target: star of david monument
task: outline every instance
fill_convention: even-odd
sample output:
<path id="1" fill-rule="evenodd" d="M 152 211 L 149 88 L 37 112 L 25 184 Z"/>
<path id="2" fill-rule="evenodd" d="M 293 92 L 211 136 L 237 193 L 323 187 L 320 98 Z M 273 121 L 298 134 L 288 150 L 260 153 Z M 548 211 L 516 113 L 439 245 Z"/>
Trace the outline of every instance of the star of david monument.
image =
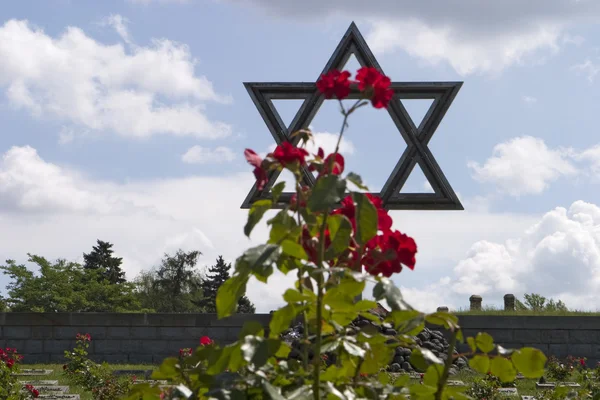
<path id="1" fill-rule="evenodd" d="M 464 209 L 430 150 L 428 144 L 461 87 L 463 82 L 392 82 L 391 87 L 394 93 L 387 110 L 394 123 L 407 145 L 380 192 L 370 193 L 380 197 L 385 208 L 389 210 L 460 210 Z M 307 129 L 325 99 L 323 94 L 318 91 L 316 83 L 296 82 L 249 82 L 243 83 L 272 136 L 278 145 L 286 141 L 297 147 L 300 140 L 299 136 L 291 137 L 294 132 L 303 129 Z M 322 75 L 334 69 L 341 70 L 353 54 L 361 66 L 372 67 L 384 73 L 356 25 L 353 21 L 323 69 Z M 433 189 L 433 193 L 400 193 L 403 187 L 417 163 Z M 411 99 L 429 99 L 433 101 L 419 126 L 415 125 L 401 101 Z M 281 172 L 276 170 L 269 173 L 267 185 L 260 192 L 255 183 L 240 208 L 248 209 L 257 200 L 271 197 L 269 192 Z M 285 126 L 272 100 L 304 100 L 289 126 Z M 316 181 L 314 175 L 303 166 L 303 183 L 309 187 L 313 187 Z M 274 208 L 283 208 L 289 203 L 293 193 L 284 191 Z M 360 99 L 359 90 L 355 87 L 348 97 L 350 99 Z"/>

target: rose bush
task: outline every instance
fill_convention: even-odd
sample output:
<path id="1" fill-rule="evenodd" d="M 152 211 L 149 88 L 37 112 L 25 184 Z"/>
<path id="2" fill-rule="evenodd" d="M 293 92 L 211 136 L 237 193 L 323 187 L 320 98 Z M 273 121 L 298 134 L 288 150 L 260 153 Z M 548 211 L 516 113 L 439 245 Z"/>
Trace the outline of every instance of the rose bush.
<path id="1" fill-rule="evenodd" d="M 390 278 L 406 267 L 413 270 L 416 264 L 417 245 L 410 236 L 393 227 L 393 221 L 378 197 L 369 195 L 359 175 L 351 172 L 344 175 L 345 161 L 338 148 L 348 126 L 348 118 L 361 107 L 369 105 L 383 110 L 394 97 L 389 78 L 373 68 L 360 68 L 353 82 L 350 72 L 330 71 L 317 82 L 317 87 L 326 98 L 336 98 L 340 105 L 343 119 L 335 150 L 327 156 L 322 148 L 312 155 L 304 149 L 311 138 L 311 131 L 303 130 L 292 134 L 299 139 L 299 147 L 285 141 L 263 159 L 253 149 L 244 151 L 262 194 L 249 211 L 244 233 L 249 237 L 254 228 L 278 201 L 284 190 L 284 182 L 267 189 L 269 171 L 288 169 L 296 179 L 290 204 L 266 221 L 270 229 L 268 242 L 249 249 L 236 260 L 234 275 L 220 287 L 216 301 L 219 318 L 224 318 L 232 314 L 251 277 L 265 284 L 276 268 L 284 274 L 295 274 L 295 285 L 282 294 L 285 305 L 273 313 L 268 330 L 257 322 L 246 322 L 236 342 L 223 346 L 208 344 L 183 357 L 166 359 L 152 378 L 173 380 L 177 388 L 166 396 L 158 386 L 142 385 L 134 387 L 129 398 L 239 398 L 308 399 L 401 398 L 460 399 L 469 398 L 464 388 L 446 385 L 453 359 L 465 355 L 471 357 L 469 363 L 473 369 L 484 374 L 489 372 L 505 383 L 514 380 L 518 370 L 526 377 L 540 377 L 544 372 L 545 356 L 538 349 L 526 348 L 518 350 L 505 349 L 494 344 L 492 337 L 484 333 L 464 339 L 456 316 L 443 312 L 428 314 L 413 309 Z M 450 344 L 444 360 L 416 343 L 415 336 L 425 327 L 425 323 L 441 326 L 449 332 Z M 421 382 L 411 384 L 408 375 L 393 375 L 386 371 L 396 346 L 412 348 L 410 363 L 424 374 Z M 289 358 L 290 344 L 282 340 L 281 334 L 297 320 L 303 323 L 300 360 Z M 383 320 L 369 312 L 377 306 L 377 301 L 386 301 L 391 311 Z M 317 174 L 316 182 L 312 189 L 301 184 L 303 167 Z M 347 109 L 342 101 L 354 90 L 360 92 L 360 98 Z M 367 283 L 373 284 L 372 301 L 360 299 Z M 360 316 L 373 322 L 360 328 L 348 326 Z M 456 355 L 454 351 L 458 342 L 467 342 L 470 352 Z M 392 337 L 380 333 L 377 327 L 384 323 L 398 334 Z"/>
<path id="2" fill-rule="evenodd" d="M 67 378 L 71 384 L 83 387 L 87 391 L 91 392 L 94 400 L 112 400 L 120 397 L 128 393 L 133 384 L 134 379 L 127 377 L 118 378 L 113 376 L 107 363 L 99 364 L 93 361 L 88 358 L 88 349 L 92 339 L 89 333 L 83 334 L 78 333 L 76 336 L 76 347 L 71 351 L 65 351 L 65 356 L 67 363 L 63 365 L 63 373 Z"/>
<path id="3" fill-rule="evenodd" d="M 0 400 L 22 400 L 36 398 L 39 396 L 38 390 L 32 385 L 23 386 L 19 381 L 16 375 L 20 370 L 20 364 L 24 356 L 19 355 L 16 349 L 8 347 L 6 348 L 0 348 Z"/>

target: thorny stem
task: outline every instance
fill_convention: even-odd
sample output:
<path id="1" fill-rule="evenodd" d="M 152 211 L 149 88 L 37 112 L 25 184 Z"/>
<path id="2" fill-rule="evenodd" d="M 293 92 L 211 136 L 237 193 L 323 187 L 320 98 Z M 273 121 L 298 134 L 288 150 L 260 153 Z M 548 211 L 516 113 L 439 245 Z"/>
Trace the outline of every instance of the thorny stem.
<path id="1" fill-rule="evenodd" d="M 308 342 L 309 344 L 308 335 L 308 322 L 306 310 L 303 306 L 302 316 L 303 332 L 304 343 L 303 344 L 303 366 L 305 371 L 309 370 L 308 369 Z M 298 226 L 302 226 L 301 222 L 300 207 L 300 195 L 301 189 L 299 184 L 297 182 L 296 187 L 296 206 L 297 218 Z M 298 268 L 298 289 L 301 295 L 303 294 L 303 272 L 302 268 Z M 304 307 L 304 301 L 303 304 Z"/>
<path id="2" fill-rule="evenodd" d="M 316 349 L 315 354 L 313 378 L 313 395 L 315 400 L 320 400 L 320 368 L 319 364 L 321 361 L 322 323 L 323 315 L 322 315 L 324 291 L 323 292 L 324 280 L 324 275 L 320 273 L 316 277 L 317 283 L 317 302 L 316 319 L 317 327 L 315 346 Z M 360 98 L 347 112 L 345 110 L 341 101 L 340 104 L 344 118 L 334 153 L 327 170 L 332 174 L 336 154 L 338 153 L 340 144 L 346 127 L 348 118 L 351 113 L 360 106 Z M 320 230 L 319 241 L 320 246 L 319 249 L 318 266 L 321 270 L 325 269 L 323 264 L 325 252 L 325 235 L 328 213 L 325 212 Z"/>
<path id="3" fill-rule="evenodd" d="M 442 392 L 448 378 L 449 374 L 449 370 L 452 365 L 453 359 L 453 355 L 456 343 L 457 330 L 460 328 L 454 328 L 450 339 L 448 351 L 448 356 L 445 361 L 444 368 L 442 375 L 438 381 L 438 386 L 437 390 L 435 394 L 435 400 L 442 400 Z"/>

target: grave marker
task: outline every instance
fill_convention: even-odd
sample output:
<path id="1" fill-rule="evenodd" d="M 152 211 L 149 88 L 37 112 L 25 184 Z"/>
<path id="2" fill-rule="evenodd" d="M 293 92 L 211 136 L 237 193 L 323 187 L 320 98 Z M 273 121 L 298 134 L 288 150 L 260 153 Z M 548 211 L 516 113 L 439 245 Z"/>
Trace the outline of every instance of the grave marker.
<path id="1" fill-rule="evenodd" d="M 39 394 L 38 399 L 59 400 L 80 400 L 80 395 L 78 394 Z"/>
<path id="2" fill-rule="evenodd" d="M 39 376 L 50 375 L 53 371 L 54 370 L 38 369 L 23 369 L 18 373 L 14 375 L 17 376 Z"/>
<path id="3" fill-rule="evenodd" d="M 498 391 L 499 394 L 506 396 L 518 396 L 518 392 L 517 388 L 499 388 Z"/>
<path id="4" fill-rule="evenodd" d="M 59 381 L 57 380 L 20 380 L 19 382 L 24 385 L 28 385 L 27 384 L 35 386 L 41 385 L 46 386 L 51 386 L 58 385 Z"/>
<path id="5" fill-rule="evenodd" d="M 65 386 L 45 385 L 40 385 L 35 387 L 40 393 L 42 392 L 46 392 L 56 394 L 61 394 L 65 393 L 69 391 L 69 386 Z"/>

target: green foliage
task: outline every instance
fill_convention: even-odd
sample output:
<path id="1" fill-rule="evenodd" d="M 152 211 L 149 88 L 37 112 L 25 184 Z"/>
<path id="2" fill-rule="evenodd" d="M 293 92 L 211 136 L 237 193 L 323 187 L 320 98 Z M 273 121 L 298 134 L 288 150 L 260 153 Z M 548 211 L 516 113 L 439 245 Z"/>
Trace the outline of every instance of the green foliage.
<path id="1" fill-rule="evenodd" d="M 18 264 L 13 260 L 7 260 L 6 265 L 0 267 L 4 274 L 9 276 L 10 282 L 7 286 L 9 297 L 6 302 L 10 310 L 16 312 L 32 311 L 37 312 L 115 312 L 139 309 L 139 304 L 133 291 L 134 287 L 131 283 L 111 284 L 105 279 L 101 279 L 102 271 L 95 269 L 84 269 L 79 264 L 60 259 L 53 263 L 42 257 L 29 254 L 28 262 L 34 264 L 39 270 L 38 276 L 23 264 Z"/>
<path id="2" fill-rule="evenodd" d="M 77 334 L 75 348 L 70 351 L 65 351 L 65 358 L 67 361 L 63 368 L 63 373 L 67 378 L 71 384 L 80 386 L 91 393 L 94 400 L 112 400 L 120 397 L 128 393 L 131 389 L 133 385 L 133 380 L 128 377 L 114 377 L 107 363 L 99 364 L 94 362 L 88 358 L 88 350 L 91 340 L 91 336 L 87 334 Z"/>
<path id="3" fill-rule="evenodd" d="M 113 244 L 99 240 L 97 240 L 97 245 L 93 246 L 93 250 L 87 254 L 83 253 L 84 263 L 83 268 L 86 270 L 90 270 L 99 271 L 98 278 L 100 280 L 106 279 L 109 283 L 114 285 L 126 282 L 125 273 L 121 268 L 122 258 L 114 257 L 112 248 Z"/>
<path id="4" fill-rule="evenodd" d="M 519 301 L 521 300 L 516 299 L 515 306 L 517 310 L 522 311 L 545 312 L 565 312 L 569 311 L 566 305 L 560 300 L 556 301 L 554 299 L 550 299 L 538 294 L 533 293 L 529 294 L 524 294 L 524 302 Z"/>
<path id="5" fill-rule="evenodd" d="M 134 282 L 136 289 L 136 293 L 143 309 L 151 310 L 157 312 L 203 312 L 204 310 L 201 304 L 203 298 L 202 289 L 203 275 L 195 268 L 200 252 L 196 251 L 185 252 L 180 249 L 173 255 L 165 254 L 159 267 L 141 273 L 137 276 Z"/>

